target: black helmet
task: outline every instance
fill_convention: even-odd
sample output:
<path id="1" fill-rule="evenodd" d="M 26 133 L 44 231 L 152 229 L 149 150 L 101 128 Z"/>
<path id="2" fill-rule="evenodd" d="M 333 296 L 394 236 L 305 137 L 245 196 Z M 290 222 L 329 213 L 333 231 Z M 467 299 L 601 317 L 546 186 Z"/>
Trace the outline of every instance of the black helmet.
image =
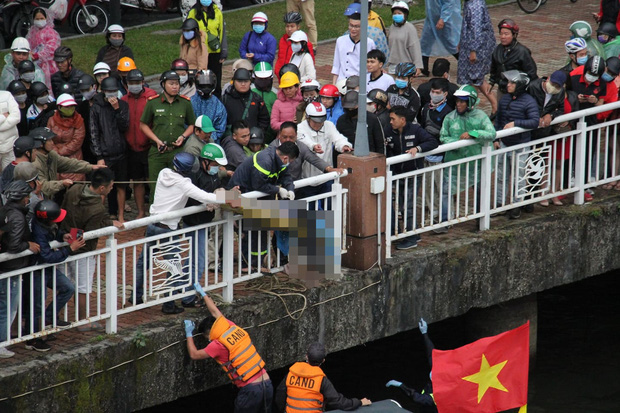
<path id="1" fill-rule="evenodd" d="M 51 200 L 42 200 L 35 206 L 34 211 L 35 217 L 39 220 L 46 220 L 57 223 L 62 221 L 66 215 L 66 210 L 60 208 L 60 206 L 55 202 Z"/>
<path id="2" fill-rule="evenodd" d="M 168 70 L 168 71 L 163 72 L 160 77 L 160 83 L 163 88 L 163 83 L 168 80 L 175 80 L 180 81 L 180 77 L 179 76 L 176 72 L 172 70 Z"/>
<path id="3" fill-rule="evenodd" d="M 264 133 L 262 129 L 263 128 L 256 127 L 252 127 L 250 130 L 250 139 L 249 144 L 263 144 L 264 142 Z"/>
<path id="4" fill-rule="evenodd" d="M 31 85 L 29 90 L 31 94 L 35 99 L 42 96 L 46 93 L 50 93 L 46 85 L 42 82 L 33 82 Z"/>
<path id="5" fill-rule="evenodd" d="M 11 93 L 14 96 L 19 93 L 22 92 L 27 92 L 27 88 L 25 86 L 22 82 L 18 80 L 13 80 L 15 81 L 11 81 L 7 87 L 7 91 Z"/>
<path id="6" fill-rule="evenodd" d="M 71 49 L 66 46 L 59 46 L 54 52 L 54 58 L 53 58 L 55 62 L 62 62 L 73 57 L 73 53 L 72 53 Z"/>
<path id="7" fill-rule="evenodd" d="M 607 35 L 611 37 L 615 37 L 619 34 L 617 30 L 616 25 L 610 22 L 604 22 L 599 26 L 597 30 L 597 34 L 603 34 Z"/>
<path id="8" fill-rule="evenodd" d="M 116 78 L 112 77 L 106 77 L 101 83 L 101 90 L 104 91 L 118 91 L 119 89 L 118 83 Z"/>
<path id="9" fill-rule="evenodd" d="M 3 191 L 4 195 L 8 201 L 18 201 L 28 197 L 33 190 L 27 182 L 23 180 L 13 180 Z"/>
<path id="10" fill-rule="evenodd" d="M 589 57 L 586 63 L 584 69 L 584 74 L 587 72 L 591 73 L 592 75 L 600 77 L 605 71 L 606 66 L 603 58 L 597 55 L 598 56 L 593 56 Z"/>
<path id="11" fill-rule="evenodd" d="M 526 89 L 529 84 L 530 80 L 526 73 L 520 72 L 517 70 L 510 70 L 501 73 L 502 77 L 503 77 L 509 82 L 516 84 L 516 88 L 514 94 L 519 95 L 525 92 Z"/>
<path id="12" fill-rule="evenodd" d="M 284 23 L 296 23 L 298 24 L 302 22 L 302 16 L 300 13 L 296 12 L 289 12 L 284 15 Z"/>
<path id="13" fill-rule="evenodd" d="M 201 70 L 196 73 L 196 85 L 197 91 L 200 96 L 204 96 L 209 97 L 215 89 L 217 81 L 217 76 L 210 70 Z"/>
<path id="14" fill-rule="evenodd" d="M 31 137 L 36 141 L 40 141 L 43 145 L 47 141 L 54 138 L 56 135 L 52 130 L 46 127 L 37 127 L 30 131 L 29 135 L 27 135 Z"/>
<path id="15" fill-rule="evenodd" d="M 183 23 L 181 27 L 182 31 L 191 31 L 195 30 L 199 28 L 198 22 L 195 19 L 191 18 L 187 18 Z"/>
<path id="16" fill-rule="evenodd" d="M 88 89 L 97 83 L 96 82 L 95 80 L 92 76 L 87 74 L 83 74 L 80 78 L 78 82 L 78 87 L 80 90 L 84 90 Z"/>
<path id="17" fill-rule="evenodd" d="M 403 77 L 407 78 L 415 75 L 416 69 L 416 68 L 415 64 L 408 62 L 404 63 L 398 63 L 396 66 L 395 71 L 395 75 L 398 77 Z"/>
<path id="18" fill-rule="evenodd" d="M 620 58 L 613 56 L 606 60 L 606 64 L 607 70 L 611 75 L 617 76 L 620 72 Z"/>
<path id="19" fill-rule="evenodd" d="M 132 69 L 127 75 L 125 79 L 127 81 L 144 81 L 144 76 L 142 72 L 138 69 Z"/>
<path id="20" fill-rule="evenodd" d="M 387 107 L 388 103 L 388 98 L 387 94 L 384 90 L 376 88 L 376 89 L 371 90 L 368 94 L 368 98 L 378 105 L 382 105 L 383 107 Z"/>
<path id="21" fill-rule="evenodd" d="M 233 76 L 233 80 L 251 80 L 251 75 L 250 71 L 244 68 L 239 68 L 234 72 Z"/>
<path id="22" fill-rule="evenodd" d="M 301 78 L 299 69 L 295 64 L 291 63 L 287 63 L 282 66 L 279 72 L 279 78 L 281 78 L 283 74 L 288 72 L 292 72 L 296 74 L 298 78 Z"/>
<path id="23" fill-rule="evenodd" d="M 34 72 L 35 70 L 35 64 L 30 60 L 24 60 L 19 63 L 17 67 L 19 74 L 21 74 L 29 72 Z"/>
<path id="24" fill-rule="evenodd" d="M 42 146 L 42 142 L 40 140 L 36 140 L 31 136 L 21 136 L 14 142 L 13 147 L 13 152 L 16 157 L 20 157 L 24 155 L 28 151 L 32 152 L 33 149 L 39 148 Z"/>
<path id="25" fill-rule="evenodd" d="M 171 66 L 171 70 L 183 70 L 187 71 L 189 70 L 189 66 L 186 60 L 179 58 L 172 61 Z"/>

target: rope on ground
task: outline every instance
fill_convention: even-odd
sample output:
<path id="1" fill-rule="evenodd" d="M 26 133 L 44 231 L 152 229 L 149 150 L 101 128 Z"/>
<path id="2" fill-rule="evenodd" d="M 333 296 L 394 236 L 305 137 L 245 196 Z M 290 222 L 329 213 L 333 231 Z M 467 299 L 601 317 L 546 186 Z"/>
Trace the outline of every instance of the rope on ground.
<path id="1" fill-rule="evenodd" d="M 274 323 L 288 317 L 294 320 L 298 320 L 308 306 L 306 296 L 301 293 L 308 290 L 301 281 L 291 278 L 287 275 L 275 275 L 270 277 L 263 277 L 249 281 L 244 289 L 248 291 L 255 291 L 276 296 L 281 299 L 287 312 L 287 315 L 257 325 L 243 328 L 247 329 L 259 327 Z M 185 340 L 178 340 L 163 347 L 157 350 L 152 351 L 134 359 L 128 360 L 103 370 L 99 370 L 85 376 L 85 378 L 90 378 L 103 373 L 108 372 L 120 367 L 134 362 L 158 353 L 181 343 L 185 342 Z M 71 379 L 42 388 L 32 390 L 18 395 L 1 398 L 0 402 L 17 399 L 34 393 L 51 389 L 77 381 L 79 379 Z M 382 279 L 356 290 L 345 293 L 313 304 L 309 307 L 316 307 L 343 297 L 358 293 L 380 283 Z M 304 297 L 304 303 L 303 307 L 291 312 L 288 307 L 283 297 L 296 295 Z M 210 294 L 212 298 L 223 301 L 222 297 L 216 294 Z M 275 292 L 275 290 L 293 291 L 287 293 Z M 301 313 L 296 317 L 292 316 L 297 313 Z"/>

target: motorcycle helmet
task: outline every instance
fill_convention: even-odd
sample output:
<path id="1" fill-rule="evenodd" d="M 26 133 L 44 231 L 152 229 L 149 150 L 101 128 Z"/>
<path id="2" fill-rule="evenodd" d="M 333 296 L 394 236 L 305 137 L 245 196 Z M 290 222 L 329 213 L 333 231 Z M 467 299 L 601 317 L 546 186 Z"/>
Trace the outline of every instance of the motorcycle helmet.
<path id="1" fill-rule="evenodd" d="M 23 180 L 14 180 L 5 188 L 3 192 L 8 202 L 9 201 L 19 201 L 29 196 L 33 189 L 32 189 L 28 183 Z"/>
<path id="2" fill-rule="evenodd" d="M 173 60 L 171 64 L 170 70 L 176 71 L 179 70 L 189 71 L 189 67 L 187 61 L 183 60 L 185 59 L 178 58 L 178 59 Z"/>
<path id="3" fill-rule="evenodd" d="M 47 220 L 56 223 L 62 222 L 66 216 L 67 211 L 63 209 L 55 202 L 51 200 L 41 200 L 35 207 L 34 210 L 35 217 L 40 220 Z"/>
<path id="4" fill-rule="evenodd" d="M 142 72 L 138 69 L 134 69 L 130 71 L 129 72 L 126 77 L 126 81 L 144 81 L 145 78 Z"/>
<path id="5" fill-rule="evenodd" d="M 584 74 L 589 73 L 595 76 L 600 77 L 604 73 L 606 68 L 605 61 L 602 57 L 598 56 L 593 56 L 588 58 L 587 62 L 585 64 L 584 70 Z"/>
<path id="6" fill-rule="evenodd" d="M 228 164 L 225 152 L 221 146 L 217 144 L 211 143 L 207 143 L 209 144 L 204 145 L 202 149 L 200 154 L 200 158 L 205 159 L 211 161 L 216 161 L 219 165 L 224 166 Z"/>
<path id="7" fill-rule="evenodd" d="M 300 77 L 300 73 L 299 69 L 295 64 L 291 63 L 286 63 L 288 64 L 283 65 L 280 69 L 278 76 L 280 78 L 282 77 L 284 73 L 291 72 L 295 73 L 298 77 L 299 78 Z"/>
<path id="8" fill-rule="evenodd" d="M 118 91 L 119 89 L 118 83 L 116 78 L 112 77 L 104 78 L 101 84 L 101 90 L 104 91 Z"/>
<path id="9" fill-rule="evenodd" d="M 33 82 L 31 85 L 29 90 L 33 98 L 37 98 L 42 96 L 46 93 L 50 93 L 46 85 L 42 82 Z"/>
<path id="10" fill-rule="evenodd" d="M 217 76 L 210 70 L 201 70 L 196 73 L 196 83 L 197 93 L 201 96 L 208 97 L 212 94 L 216 87 L 217 81 Z"/>
<path id="11" fill-rule="evenodd" d="M 179 152 L 174 156 L 173 163 L 173 169 L 183 175 L 186 175 L 192 172 L 197 172 L 199 165 L 196 161 L 196 158 L 192 155 L 186 152 Z"/>
<path id="12" fill-rule="evenodd" d="M 514 37 L 516 37 L 519 33 L 519 27 L 514 20 L 510 19 L 502 19 L 498 25 L 498 30 L 501 31 L 501 29 L 507 29 L 511 31 Z"/>
<path id="13" fill-rule="evenodd" d="M 319 92 L 319 96 L 324 97 L 337 98 L 341 97 L 338 89 L 335 85 L 329 84 L 327 84 L 322 87 Z"/>
<path id="14" fill-rule="evenodd" d="M 300 24 L 302 21 L 302 16 L 300 13 L 296 12 L 289 12 L 284 15 L 284 19 L 283 19 L 285 24 L 292 23 Z"/>
<path id="15" fill-rule="evenodd" d="M 574 21 L 569 28 L 574 37 L 578 37 L 580 38 L 587 39 L 591 37 L 592 32 L 592 28 L 590 24 L 585 21 Z"/>
<path id="16" fill-rule="evenodd" d="M 501 73 L 502 77 L 504 77 L 507 81 L 516 85 L 514 95 L 520 95 L 525 92 L 526 89 L 529 84 L 530 80 L 526 73 L 520 72 L 517 70 L 506 71 Z"/>
<path id="17" fill-rule="evenodd" d="M 478 94 L 476 90 L 473 86 L 469 85 L 462 85 L 458 90 L 454 92 L 454 96 L 458 99 L 466 99 L 468 102 L 468 110 L 473 109 L 478 102 Z"/>

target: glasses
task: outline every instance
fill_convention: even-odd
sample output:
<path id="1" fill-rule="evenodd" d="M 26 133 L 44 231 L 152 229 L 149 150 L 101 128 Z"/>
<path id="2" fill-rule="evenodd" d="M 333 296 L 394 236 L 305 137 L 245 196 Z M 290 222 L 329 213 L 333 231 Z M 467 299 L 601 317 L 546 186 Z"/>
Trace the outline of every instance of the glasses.
<path id="1" fill-rule="evenodd" d="M 360 29 L 361 27 L 361 25 L 356 25 L 350 24 L 347 26 L 351 29 Z"/>

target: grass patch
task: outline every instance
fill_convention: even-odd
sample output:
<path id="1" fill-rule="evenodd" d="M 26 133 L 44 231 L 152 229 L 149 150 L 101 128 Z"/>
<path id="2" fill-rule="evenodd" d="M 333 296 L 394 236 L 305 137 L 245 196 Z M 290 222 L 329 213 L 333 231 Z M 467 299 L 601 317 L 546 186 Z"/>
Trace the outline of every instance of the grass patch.
<path id="1" fill-rule="evenodd" d="M 177 21 L 164 24 L 157 24 L 147 27 L 128 29 L 126 33 L 126 44 L 132 48 L 137 66 L 147 75 L 158 74 L 168 69 L 171 61 L 178 57 L 181 19 Z M 239 58 L 238 47 L 244 34 L 250 30 L 250 22 L 252 15 L 258 11 L 266 13 L 269 17 L 269 30 L 278 40 L 284 32 L 284 25 L 282 18 L 286 11 L 286 5 L 284 1 L 277 1 L 260 7 L 224 11 L 224 18 L 227 24 L 227 32 L 229 47 L 229 59 Z M 322 0 L 316 3 L 315 16 L 317 21 L 319 41 L 335 38 L 343 34 L 347 29 L 347 20 L 342 14 L 352 0 Z M 71 48 L 74 54 L 74 65 L 87 73 L 91 73 L 93 68 L 98 50 L 106 43 L 103 35 L 96 35 L 73 39 L 63 40 L 62 44 Z M 419 20 L 425 17 L 424 1 L 419 4 L 411 6 L 409 20 Z M 387 26 L 391 25 L 391 11 L 390 6 L 373 6 L 373 10 L 383 18 Z M 488 5 L 498 3 L 504 0 L 487 0 Z M 4 65 L 3 60 L 0 65 Z"/>

